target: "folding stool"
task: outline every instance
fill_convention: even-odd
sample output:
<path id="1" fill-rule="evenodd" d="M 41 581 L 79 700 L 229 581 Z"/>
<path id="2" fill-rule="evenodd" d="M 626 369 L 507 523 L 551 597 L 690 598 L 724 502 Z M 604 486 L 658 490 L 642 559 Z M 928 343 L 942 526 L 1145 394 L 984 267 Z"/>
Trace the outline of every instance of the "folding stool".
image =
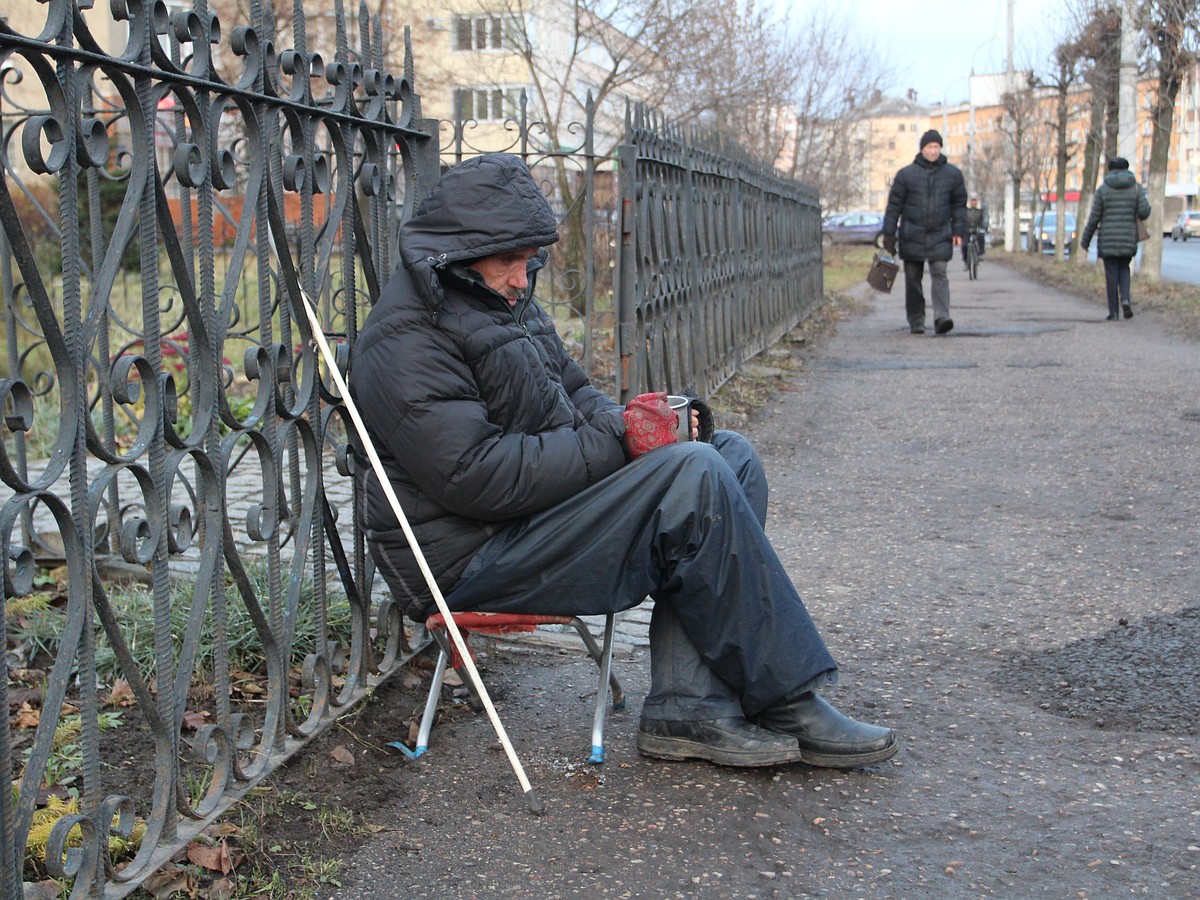
<path id="1" fill-rule="evenodd" d="M 531 615 L 479 612 L 453 612 L 453 617 L 465 640 L 470 632 L 494 635 L 521 632 L 533 632 L 538 625 L 570 625 L 576 630 L 589 654 L 598 666 L 599 676 L 593 720 L 591 752 L 588 761 L 596 764 L 604 762 L 603 736 L 606 712 L 606 700 L 611 686 L 613 710 L 622 710 L 625 705 L 623 690 L 611 667 L 615 615 L 606 615 L 603 648 L 598 647 L 586 624 L 577 616 Z M 473 683 L 462 667 L 462 662 L 447 633 L 441 613 L 430 616 L 426 621 L 426 629 L 439 646 L 439 655 L 419 730 L 414 756 L 423 754 L 427 749 L 447 664 L 457 670 L 470 691 L 471 705 L 477 712 L 482 706 Z"/>

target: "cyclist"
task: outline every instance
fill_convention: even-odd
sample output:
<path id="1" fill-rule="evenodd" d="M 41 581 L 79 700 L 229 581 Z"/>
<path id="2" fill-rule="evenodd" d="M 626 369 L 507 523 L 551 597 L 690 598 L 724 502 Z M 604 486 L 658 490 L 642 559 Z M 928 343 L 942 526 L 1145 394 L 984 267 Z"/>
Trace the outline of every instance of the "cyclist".
<path id="1" fill-rule="evenodd" d="M 977 257 L 982 258 L 984 254 L 984 236 L 988 230 L 988 225 L 986 211 L 980 204 L 978 192 L 971 192 L 968 197 L 966 212 L 967 241 L 962 242 L 962 257 L 964 264 L 964 269 L 968 268 L 968 242 L 975 242 Z"/>

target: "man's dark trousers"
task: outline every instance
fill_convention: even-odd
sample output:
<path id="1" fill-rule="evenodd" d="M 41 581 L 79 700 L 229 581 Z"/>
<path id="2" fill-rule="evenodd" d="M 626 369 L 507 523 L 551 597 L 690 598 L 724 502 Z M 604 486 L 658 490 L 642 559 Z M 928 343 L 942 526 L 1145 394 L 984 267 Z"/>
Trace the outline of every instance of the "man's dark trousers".
<path id="1" fill-rule="evenodd" d="M 924 327 L 926 302 L 922 287 L 925 260 L 906 260 L 904 264 L 906 315 L 910 328 Z M 947 272 L 947 262 L 943 260 L 928 260 L 931 282 L 931 298 L 935 323 L 940 320 L 950 318 L 949 301 L 949 286 Z"/>
<path id="2" fill-rule="evenodd" d="M 651 630 L 652 692 L 662 712 L 644 711 L 653 718 L 715 718 L 742 713 L 749 716 L 813 687 L 835 680 L 836 665 L 765 534 L 766 483 L 758 457 L 745 437 L 732 432 L 717 432 L 712 444 L 693 442 L 657 448 L 565 502 L 502 529 L 481 548 L 445 599 L 452 609 L 599 616 L 634 607 L 650 595 L 656 603 Z"/>

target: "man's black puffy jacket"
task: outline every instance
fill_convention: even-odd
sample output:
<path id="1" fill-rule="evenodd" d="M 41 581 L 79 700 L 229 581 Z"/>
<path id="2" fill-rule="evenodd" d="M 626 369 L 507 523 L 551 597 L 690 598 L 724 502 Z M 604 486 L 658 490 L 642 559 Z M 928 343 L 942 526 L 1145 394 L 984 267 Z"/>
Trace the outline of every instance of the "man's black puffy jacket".
<path id="1" fill-rule="evenodd" d="M 932 164 L 918 153 L 913 163 L 903 168 L 897 173 L 889 194 L 883 229 L 884 235 L 895 235 L 899 224 L 899 256 L 905 260 L 950 260 L 953 256 L 953 236 L 965 237 L 965 209 L 967 195 L 961 171 L 942 155 Z"/>
<path id="2" fill-rule="evenodd" d="M 396 271 L 365 322 L 351 363 L 350 389 L 422 550 L 443 592 L 452 587 L 477 549 L 502 526 L 559 503 L 617 470 L 624 464 L 622 407 L 592 387 L 580 366 L 567 353 L 550 317 L 530 298 L 513 307 L 463 263 L 505 251 L 553 243 L 558 239 L 554 215 L 525 165 L 517 157 L 495 154 L 466 161 L 445 174 L 399 234 L 403 266 Z M 377 564 L 409 614 L 419 618 L 431 596 L 375 474 L 363 464 L 359 475 L 365 495 L 361 520 Z"/>

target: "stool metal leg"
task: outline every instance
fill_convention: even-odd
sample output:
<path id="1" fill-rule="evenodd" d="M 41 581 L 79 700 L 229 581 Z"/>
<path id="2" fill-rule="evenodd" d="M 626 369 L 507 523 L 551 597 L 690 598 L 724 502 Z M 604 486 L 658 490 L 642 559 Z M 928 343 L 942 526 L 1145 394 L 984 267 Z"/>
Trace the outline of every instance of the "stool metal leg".
<path id="1" fill-rule="evenodd" d="M 598 661 L 599 673 L 595 711 L 593 721 L 591 754 L 588 761 L 595 764 L 603 763 L 605 758 L 603 743 L 609 678 L 611 674 L 611 666 L 613 646 L 614 615 L 608 614 L 606 618 L 602 652 Z"/>
<path id="2" fill-rule="evenodd" d="M 602 662 L 602 652 L 587 626 L 579 617 L 573 617 L 571 624 L 579 635 L 592 659 L 600 666 Z M 612 673 L 610 665 L 607 680 L 612 692 L 612 702 L 614 710 L 621 710 L 625 708 L 625 698 L 623 690 L 616 676 Z M 606 617 L 606 635 L 612 635 L 615 630 L 615 617 Z M 607 620 L 613 618 L 612 623 Z"/>
<path id="3" fill-rule="evenodd" d="M 425 706 L 418 734 L 414 756 L 418 756 L 427 751 L 429 738 L 435 717 L 445 672 L 450 661 L 444 648 L 440 648 L 437 662 L 430 689 Z"/>

